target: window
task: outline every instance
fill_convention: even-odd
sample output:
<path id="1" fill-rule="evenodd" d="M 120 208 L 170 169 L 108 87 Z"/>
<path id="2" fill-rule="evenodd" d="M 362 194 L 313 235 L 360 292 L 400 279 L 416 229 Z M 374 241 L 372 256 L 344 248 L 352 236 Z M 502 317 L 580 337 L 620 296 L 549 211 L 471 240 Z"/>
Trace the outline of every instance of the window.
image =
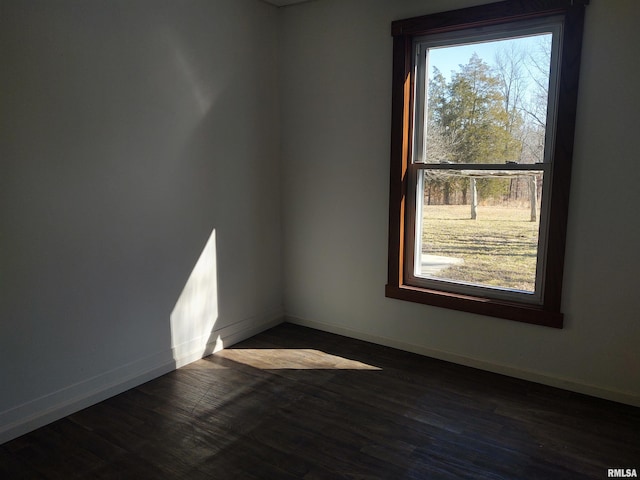
<path id="1" fill-rule="evenodd" d="M 512 0 L 393 22 L 394 50 L 389 241 L 389 277 L 385 292 L 388 297 L 554 327 L 562 328 L 561 292 L 583 18 L 586 0 L 548 0 L 536 2 Z"/>

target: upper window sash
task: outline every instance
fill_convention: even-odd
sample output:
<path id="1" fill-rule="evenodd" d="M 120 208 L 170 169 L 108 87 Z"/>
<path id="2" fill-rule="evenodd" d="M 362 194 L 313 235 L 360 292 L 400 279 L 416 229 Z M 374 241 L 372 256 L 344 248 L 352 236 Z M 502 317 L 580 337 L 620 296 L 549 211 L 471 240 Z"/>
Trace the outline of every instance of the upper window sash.
<path id="1" fill-rule="evenodd" d="M 505 24 L 471 28 L 459 31 L 432 34 L 416 37 L 413 41 L 413 73 L 415 78 L 413 96 L 414 101 L 413 140 L 412 163 L 429 163 L 426 159 L 426 124 L 428 99 L 427 94 L 430 67 L 428 59 L 429 48 L 450 47 L 543 34 L 547 33 L 552 35 L 549 80 L 547 104 L 545 142 L 543 159 L 545 163 L 552 161 L 554 140 L 555 124 L 557 109 L 557 91 L 559 83 L 559 72 L 563 22 L 563 16 L 553 16 L 547 18 L 528 20 Z"/>

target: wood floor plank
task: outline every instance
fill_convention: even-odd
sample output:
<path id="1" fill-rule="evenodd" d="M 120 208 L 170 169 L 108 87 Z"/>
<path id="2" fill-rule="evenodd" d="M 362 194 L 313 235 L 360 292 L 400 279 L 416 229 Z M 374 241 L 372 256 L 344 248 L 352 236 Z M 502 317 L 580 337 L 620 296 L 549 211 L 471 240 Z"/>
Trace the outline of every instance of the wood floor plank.
<path id="1" fill-rule="evenodd" d="M 609 468 L 640 468 L 640 409 L 412 354 L 290 324 L 283 324 L 227 349 L 0 446 L 0 479 L 58 479 L 62 478 L 131 479 L 159 478 L 164 479 L 376 479 L 605 479 Z"/>

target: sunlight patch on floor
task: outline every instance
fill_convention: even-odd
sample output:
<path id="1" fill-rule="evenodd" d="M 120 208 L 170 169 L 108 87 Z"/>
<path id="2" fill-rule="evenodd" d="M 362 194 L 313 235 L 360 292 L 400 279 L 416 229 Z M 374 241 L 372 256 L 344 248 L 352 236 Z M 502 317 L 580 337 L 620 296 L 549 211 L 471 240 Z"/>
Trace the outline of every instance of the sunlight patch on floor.
<path id="1" fill-rule="evenodd" d="M 280 369 L 294 369 L 298 370 L 309 369 L 330 369 L 353 370 L 381 370 L 381 368 L 357 361 L 330 354 L 314 349 L 229 349 L 218 352 L 216 356 L 251 366 L 255 368 L 267 370 Z"/>

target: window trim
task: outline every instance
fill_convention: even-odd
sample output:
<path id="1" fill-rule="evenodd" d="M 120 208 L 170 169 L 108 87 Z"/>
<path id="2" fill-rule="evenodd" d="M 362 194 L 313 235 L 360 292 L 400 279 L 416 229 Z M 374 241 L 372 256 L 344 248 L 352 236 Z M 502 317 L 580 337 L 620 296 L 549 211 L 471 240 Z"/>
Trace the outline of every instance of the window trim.
<path id="1" fill-rule="evenodd" d="M 392 22 L 393 49 L 392 112 L 390 182 L 388 280 L 385 290 L 386 297 L 562 329 L 561 297 L 570 181 L 584 13 L 588 0 L 508 0 L 499 2 L 396 21 Z M 421 36 L 510 23 L 524 20 L 561 16 L 563 20 L 559 77 L 556 101 L 556 115 L 550 190 L 546 260 L 542 283 L 542 305 L 491 298 L 411 285 L 405 281 L 406 237 L 412 235 L 415 220 L 410 208 L 411 201 L 408 197 L 413 145 L 413 97 L 415 90 L 413 55 L 414 40 Z"/>

